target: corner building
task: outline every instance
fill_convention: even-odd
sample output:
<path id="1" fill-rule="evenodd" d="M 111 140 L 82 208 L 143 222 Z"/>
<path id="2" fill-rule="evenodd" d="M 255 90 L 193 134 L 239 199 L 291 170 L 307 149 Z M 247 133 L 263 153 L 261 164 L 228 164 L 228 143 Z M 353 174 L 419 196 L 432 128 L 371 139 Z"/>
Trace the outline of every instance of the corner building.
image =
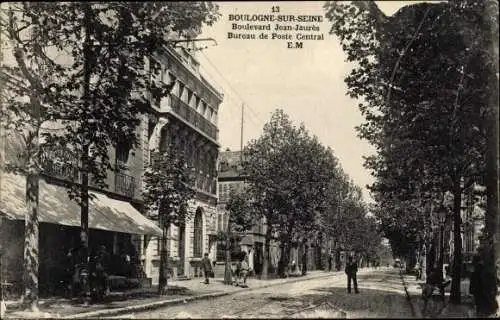
<path id="1" fill-rule="evenodd" d="M 147 138 L 148 149 L 142 152 L 149 154 L 146 165 L 151 161 L 151 151 L 156 150 L 164 151 L 171 143 L 183 149 L 190 168 L 194 168 L 195 182 L 193 187 L 196 192 L 194 199 L 188 204 L 188 218 L 182 226 L 170 226 L 167 237 L 168 265 L 169 278 L 203 276 L 199 267 L 201 259 L 206 252 L 212 260 L 216 258 L 216 219 L 217 189 L 217 162 L 219 150 L 217 121 L 218 117 L 218 109 L 224 96 L 199 73 L 199 64 L 189 47 L 164 47 L 164 48 L 150 59 L 150 64 L 155 64 L 161 71 L 158 76 L 163 83 L 175 83 L 169 95 L 165 98 L 158 98 L 153 95 L 150 96 L 152 109 L 144 120 L 148 122 L 148 130 L 142 135 Z M 152 283 L 158 283 L 160 259 L 160 242 L 158 237 L 145 236 L 143 243 L 143 265 L 147 276 L 152 278 Z M 156 213 L 151 213 L 154 220 Z"/>

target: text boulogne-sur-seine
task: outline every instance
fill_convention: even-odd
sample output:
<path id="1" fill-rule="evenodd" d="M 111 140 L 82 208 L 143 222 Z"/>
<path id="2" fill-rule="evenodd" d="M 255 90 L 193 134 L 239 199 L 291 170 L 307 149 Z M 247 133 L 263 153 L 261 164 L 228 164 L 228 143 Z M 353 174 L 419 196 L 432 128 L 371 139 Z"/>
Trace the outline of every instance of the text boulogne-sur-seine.
<path id="1" fill-rule="evenodd" d="M 267 22 L 323 22 L 323 16 L 319 15 L 284 15 L 262 14 L 252 14 L 254 15 L 246 14 L 229 14 L 229 21 L 243 21 L 252 22 L 252 21 Z"/>

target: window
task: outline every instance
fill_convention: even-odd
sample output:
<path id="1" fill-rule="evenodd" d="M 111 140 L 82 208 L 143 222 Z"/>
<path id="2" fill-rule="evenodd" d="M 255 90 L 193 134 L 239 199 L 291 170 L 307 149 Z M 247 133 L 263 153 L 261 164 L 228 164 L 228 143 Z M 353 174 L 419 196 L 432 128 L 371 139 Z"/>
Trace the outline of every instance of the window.
<path id="1" fill-rule="evenodd" d="M 194 223 L 194 227 L 193 252 L 193 256 L 196 257 L 201 258 L 203 253 L 203 232 L 202 223 L 203 225 L 202 209 L 198 208 L 195 215 Z"/>
<path id="2" fill-rule="evenodd" d="M 183 95 L 185 90 L 185 85 L 181 82 L 179 80 L 179 90 L 178 97 L 182 100 Z"/>
<path id="3" fill-rule="evenodd" d="M 187 100 L 186 102 L 190 105 L 191 105 L 191 101 L 193 96 L 193 92 L 189 89 L 187 89 Z"/>
<path id="4" fill-rule="evenodd" d="M 216 261 L 221 262 L 221 261 L 225 261 L 225 256 L 226 252 L 225 241 L 217 241 L 216 256 Z"/>
<path id="5" fill-rule="evenodd" d="M 195 107 L 194 105 L 195 110 L 198 110 L 200 103 L 200 98 L 197 96 L 195 96 Z"/>
<path id="6" fill-rule="evenodd" d="M 220 164 L 220 171 L 223 172 L 227 171 L 229 169 L 229 165 L 227 161 L 221 161 Z"/>
<path id="7" fill-rule="evenodd" d="M 122 141 L 117 144 L 116 149 L 116 159 L 117 165 L 125 166 L 127 164 L 131 147 L 129 142 Z"/>
<path id="8" fill-rule="evenodd" d="M 217 217 L 217 231 L 223 231 L 223 214 L 218 214 Z"/>
<path id="9" fill-rule="evenodd" d="M 204 117 L 206 112 L 207 106 L 208 105 L 204 102 L 202 102 L 202 107 L 200 111 L 200 112 Z"/>

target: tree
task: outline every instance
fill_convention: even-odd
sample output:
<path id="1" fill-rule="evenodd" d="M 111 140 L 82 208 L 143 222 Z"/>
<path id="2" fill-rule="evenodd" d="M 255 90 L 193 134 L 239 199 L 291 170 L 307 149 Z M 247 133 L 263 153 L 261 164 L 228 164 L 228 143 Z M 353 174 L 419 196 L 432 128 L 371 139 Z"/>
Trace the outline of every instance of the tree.
<path id="1" fill-rule="evenodd" d="M 451 302 L 460 302 L 461 241 L 460 234 L 460 213 L 462 192 L 476 175 L 484 175 L 485 128 L 488 100 L 493 91 L 492 80 L 495 76 L 491 63 L 492 59 L 491 51 L 484 50 L 491 39 L 483 36 L 480 30 L 491 27 L 491 21 L 483 19 L 485 3 L 474 1 L 461 1 L 450 3 L 412 5 L 402 9 L 391 17 L 384 16 L 376 6 L 365 2 L 348 5 L 332 3 L 327 6 L 328 16 L 333 23 L 332 32 L 339 37 L 350 61 L 356 62 L 356 66 L 346 80 L 352 98 L 363 98 L 360 108 L 368 121 L 359 127 L 360 136 L 374 144 L 382 158 L 379 166 L 373 166 L 374 162 L 366 164 L 379 176 L 388 162 L 395 171 L 403 172 L 410 166 L 410 177 L 416 177 L 418 182 L 411 187 L 410 192 L 404 191 L 410 200 L 417 200 L 421 192 L 429 192 L 431 196 L 425 197 L 430 205 L 448 191 L 453 194 L 454 262 Z M 416 159 L 423 165 L 418 169 L 410 163 Z M 392 187 L 401 188 L 400 178 Z"/>
<path id="2" fill-rule="evenodd" d="M 4 74 L 21 82 L 23 86 L 14 89 L 15 97 L 9 99 L 5 111 L 10 114 L 11 123 L 26 130 L 27 146 L 26 160 L 28 175 L 27 199 L 30 212 L 26 220 L 26 282 L 26 300 L 33 310 L 37 308 L 38 230 L 38 181 L 41 168 L 41 148 L 51 149 L 60 148 L 71 151 L 77 160 L 79 176 L 69 189 L 69 195 L 81 205 L 82 235 L 82 264 L 86 264 L 88 240 L 88 220 L 89 182 L 103 188 L 107 170 L 116 170 L 109 161 L 108 146 L 115 145 L 121 141 L 130 141 L 132 148 L 136 143 L 135 130 L 138 112 L 145 111 L 149 105 L 148 92 L 152 92 L 156 97 L 166 96 L 173 85 L 161 83 L 151 79 L 150 71 L 157 74 L 160 70 L 150 65 L 148 58 L 159 49 L 170 44 L 168 38 L 172 32 L 199 30 L 203 23 L 210 24 L 217 18 L 217 6 L 205 2 L 161 3 L 122 3 L 116 2 L 103 4 L 76 2 L 63 4 L 43 3 L 18 3 L 10 5 L 2 20 L 2 29 L 11 43 L 17 66 L 12 67 L 4 66 Z M 50 132 L 40 133 L 41 124 L 56 121 L 65 129 L 56 133 Z M 67 58 L 63 63 L 56 58 L 61 54 Z M 30 102 L 20 101 L 17 97 L 29 97 Z M 24 34 L 26 30 L 31 30 L 28 39 Z M 24 115 L 30 116 L 26 122 Z"/>
<path id="3" fill-rule="evenodd" d="M 218 234 L 218 240 L 223 241 L 225 245 L 226 258 L 225 265 L 224 282 L 227 286 L 232 284 L 231 256 L 232 245 L 241 239 L 247 231 L 251 230 L 256 223 L 256 216 L 250 195 L 245 192 L 237 192 L 231 191 L 229 195 L 229 199 L 225 207 L 227 216 L 226 220 L 227 222 L 226 231 L 220 231 Z"/>
<path id="4" fill-rule="evenodd" d="M 195 193 L 192 187 L 194 180 L 191 170 L 188 165 L 180 148 L 170 145 L 165 151 L 161 152 L 156 151 L 152 153 L 152 164 L 145 170 L 144 177 L 144 185 L 143 196 L 145 207 L 152 212 L 158 212 L 158 217 L 160 225 L 163 231 L 163 236 L 161 240 L 161 254 L 159 284 L 159 294 L 163 295 L 167 295 L 167 280 L 168 276 L 167 269 L 167 234 L 171 225 L 180 226 L 186 223 L 186 220 L 191 218 L 187 210 L 188 202 L 194 197 Z"/>
<path id="5" fill-rule="evenodd" d="M 286 198 L 284 186 L 287 182 L 287 177 L 290 172 L 287 167 L 283 165 L 281 149 L 285 147 L 287 143 L 291 143 L 295 134 L 295 130 L 291 122 L 282 110 L 277 110 L 272 116 L 270 121 L 264 125 L 264 133 L 256 140 L 250 141 L 244 149 L 243 162 L 242 164 L 244 173 L 248 178 L 248 191 L 254 200 L 255 206 L 259 216 L 263 218 L 266 228 L 263 263 L 263 271 L 262 276 L 265 280 L 268 276 L 270 247 L 271 240 L 281 222 L 280 217 L 281 213 L 289 208 Z"/>
<path id="6" fill-rule="evenodd" d="M 307 245 L 304 240 L 316 236 L 318 242 L 323 243 L 318 220 L 325 208 L 332 187 L 339 178 L 338 162 L 330 149 L 324 147 L 315 136 L 311 136 L 303 125 L 298 127 L 294 126 L 287 115 L 281 110 L 277 110 L 272 116 L 270 120 L 264 127 L 264 132 L 259 139 L 251 141 L 245 148 L 243 168 L 249 184 L 248 191 L 251 195 L 258 212 L 266 222 L 266 233 L 263 276 L 267 277 L 267 265 L 269 257 L 269 247 L 273 234 L 278 237 L 281 252 L 278 271 L 280 276 L 285 276 L 285 272 L 289 262 L 289 258 L 292 242 L 301 241 L 306 253 Z"/>

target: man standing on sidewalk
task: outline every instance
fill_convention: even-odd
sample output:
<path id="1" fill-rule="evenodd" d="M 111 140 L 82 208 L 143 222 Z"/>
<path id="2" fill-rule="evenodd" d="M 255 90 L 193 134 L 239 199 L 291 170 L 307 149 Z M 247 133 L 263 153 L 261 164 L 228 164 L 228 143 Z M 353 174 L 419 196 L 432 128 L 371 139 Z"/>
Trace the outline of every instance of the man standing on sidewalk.
<path id="1" fill-rule="evenodd" d="M 346 275 L 347 273 L 348 289 L 348 293 L 351 293 L 351 281 L 353 282 L 355 293 L 357 294 L 359 293 L 356 274 L 358 270 L 358 267 L 352 256 L 349 256 L 346 264 L 345 271 Z"/>
<path id="2" fill-rule="evenodd" d="M 205 252 L 204 257 L 201 262 L 204 272 L 205 280 L 205 284 L 209 284 L 209 279 L 211 275 L 213 272 L 212 265 L 208 256 L 208 253 L 206 253 Z"/>

